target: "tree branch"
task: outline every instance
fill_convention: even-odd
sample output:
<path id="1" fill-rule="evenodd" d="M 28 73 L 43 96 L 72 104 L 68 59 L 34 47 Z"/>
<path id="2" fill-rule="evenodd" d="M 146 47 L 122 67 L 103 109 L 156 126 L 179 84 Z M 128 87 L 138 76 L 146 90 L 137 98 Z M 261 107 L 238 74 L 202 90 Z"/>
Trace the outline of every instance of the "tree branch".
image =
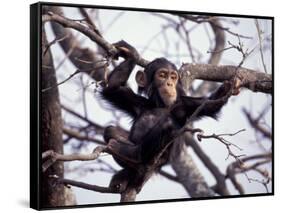
<path id="1" fill-rule="evenodd" d="M 100 145 L 106 145 L 105 142 L 102 141 L 86 135 L 82 135 L 80 132 L 67 128 L 63 127 L 63 133 L 69 136 L 77 139 L 81 141 L 88 141 L 96 143 Z"/>
<path id="2" fill-rule="evenodd" d="M 222 29 L 223 27 L 218 17 L 215 17 L 209 21 L 209 23 L 213 31 L 215 38 L 215 46 L 212 51 L 211 56 L 207 64 L 218 65 L 222 55 L 222 52 L 216 52 L 219 50 L 223 49 L 225 46 L 225 41 L 226 41 L 225 37 L 226 37 L 223 29 Z"/>
<path id="3" fill-rule="evenodd" d="M 199 24 L 207 22 L 212 23 L 212 21 L 218 18 L 219 17 L 214 16 L 210 16 L 198 15 L 198 16 L 183 14 L 176 14 L 176 15 L 186 19 L 194 22 Z M 222 25 L 215 22 L 213 22 L 213 27 L 215 27 L 221 30 L 223 30 L 227 32 L 232 35 L 241 37 L 242 38 L 248 39 L 252 39 L 252 37 L 246 36 L 233 32 L 228 28 L 222 26 Z M 175 15 L 174 13 L 173 15 Z"/>
<path id="4" fill-rule="evenodd" d="M 121 193 L 113 188 L 105 187 L 94 185 L 89 184 L 82 182 L 72 180 L 68 179 L 61 178 L 55 175 L 53 175 L 49 177 L 55 179 L 57 183 L 65 184 L 66 185 L 70 185 L 81 188 L 85 189 L 102 193 Z"/>
<path id="5" fill-rule="evenodd" d="M 92 69 L 92 64 L 96 63 L 102 59 L 102 54 L 105 52 L 99 48 L 100 51 L 93 51 L 91 48 L 83 47 L 79 44 L 81 43 L 77 38 L 77 33 L 76 35 L 69 29 L 65 28 L 61 25 L 55 22 L 51 22 L 52 31 L 58 39 L 65 36 L 63 35 L 68 35 L 66 39 L 58 41 L 65 53 L 65 56 L 57 66 L 56 69 L 57 69 L 62 65 L 67 57 L 77 68 L 77 69 L 82 70 L 86 73 L 92 78 L 98 81 L 104 80 L 106 75 L 106 71 L 102 68 L 96 69 Z M 63 11 L 61 7 L 51 6 L 44 6 L 43 8 L 46 14 L 49 11 L 59 15 L 63 15 Z M 84 61 L 88 61 L 92 63 L 84 63 Z M 89 70 L 88 73 L 84 71 Z M 84 59 L 81 62 L 80 59 Z M 93 26 L 88 26 L 91 27 Z"/>
<path id="6" fill-rule="evenodd" d="M 87 14 L 87 10 L 84 8 L 79 8 L 80 13 L 85 17 L 85 21 L 86 21 L 88 25 L 90 25 L 91 28 L 101 37 L 103 37 L 101 33 L 99 31 L 95 24 L 92 20 L 88 13 Z"/>
<path id="7" fill-rule="evenodd" d="M 256 71 L 244 68 L 238 68 L 234 66 L 218 66 L 206 64 L 183 64 L 180 70 L 182 74 L 186 73 L 187 77 L 188 78 L 184 80 L 191 82 L 186 85 L 190 85 L 193 80 L 197 79 L 222 82 L 225 80 L 230 80 L 237 73 L 239 78 L 242 80 L 242 86 L 256 92 L 272 93 L 272 76 L 268 74 L 257 72 Z M 103 38 L 98 35 L 95 31 L 90 28 L 85 26 L 78 22 L 64 17 L 51 12 L 42 16 L 43 22 L 49 21 L 53 21 L 62 25 L 67 28 L 72 28 L 82 33 L 88 37 L 102 47 L 107 53 L 111 58 L 119 52 L 113 45 L 109 43 Z M 136 63 L 141 66 L 145 67 L 149 62 L 141 57 L 140 55 L 136 55 Z"/>
<path id="8" fill-rule="evenodd" d="M 166 178 L 173 181 L 180 183 L 180 182 L 178 177 L 171 174 L 161 169 L 159 172 L 159 174 L 160 174 Z"/>
<path id="9" fill-rule="evenodd" d="M 250 124 L 253 128 L 257 130 L 265 137 L 271 140 L 272 140 L 272 133 L 270 132 L 259 124 L 259 119 L 254 119 L 248 111 L 244 108 L 243 111 L 246 116 L 247 117 Z"/>
<path id="10" fill-rule="evenodd" d="M 245 129 L 242 129 L 234 133 L 226 134 L 219 134 L 203 135 L 203 133 L 199 133 L 197 136 L 197 138 L 200 142 L 203 139 L 209 139 L 211 138 L 216 139 L 226 146 L 226 147 L 228 151 L 228 155 L 226 159 L 230 156 L 232 156 L 238 162 L 242 163 L 240 157 L 245 156 L 243 155 L 238 155 L 234 154 L 232 150 L 231 151 L 231 146 L 233 146 L 240 150 L 242 150 L 241 148 L 234 144 L 228 141 L 224 138 L 221 136 L 233 136 L 241 132 L 245 131 Z"/>
<path id="11" fill-rule="evenodd" d="M 262 33 L 263 33 L 261 29 L 260 30 L 260 26 L 258 20 L 259 19 L 255 19 L 255 23 L 257 30 L 259 42 L 259 47 L 261 58 L 265 73 L 267 73 L 267 69 L 265 64 L 263 52 L 262 45 Z"/>
<path id="12" fill-rule="evenodd" d="M 76 112 L 64 105 L 61 105 L 61 108 L 67 112 L 73 115 L 74 116 L 75 116 L 86 122 L 90 125 L 95 128 L 96 132 L 103 133 L 104 129 L 102 126 L 88 119 Z"/>
<path id="13" fill-rule="evenodd" d="M 88 37 L 90 39 L 95 42 L 105 50 L 109 57 L 114 57 L 118 52 L 118 51 L 115 47 L 100 36 L 92 29 L 89 27 L 87 27 L 78 22 L 59 15 L 52 12 L 48 12 L 48 14 L 44 14 L 42 17 L 42 22 L 53 21 L 61 25 L 66 28 L 71 28 L 76 30 L 82 33 Z M 142 66 L 146 66 L 149 62 L 141 57 L 139 54 L 137 57 L 136 55 L 136 61 L 138 65 Z"/>
<path id="14" fill-rule="evenodd" d="M 208 170 L 212 173 L 215 178 L 217 183 L 216 184 L 214 188 L 214 189 L 218 194 L 223 195 L 225 196 L 230 194 L 227 188 L 225 181 L 225 175 L 220 172 L 219 168 L 215 165 L 211 159 L 202 149 L 198 143 L 194 139 L 190 134 L 186 133 L 185 135 L 186 137 L 186 143 L 191 146 L 191 147 L 203 163 Z"/>
<path id="15" fill-rule="evenodd" d="M 237 180 L 235 176 L 238 172 L 239 173 L 245 172 L 249 170 L 254 170 L 259 166 L 265 163 L 266 163 L 270 162 L 272 157 L 272 153 L 266 153 L 264 154 L 259 154 L 251 156 L 250 156 L 240 159 L 241 162 L 238 162 L 236 161 L 230 164 L 227 168 L 227 177 L 225 178 L 230 178 L 231 181 L 237 190 L 240 194 L 244 194 L 246 192 L 245 191 L 242 186 Z M 260 159 L 267 159 L 260 162 L 254 163 L 254 164 L 250 166 L 246 166 L 245 164 L 247 161 L 258 160 Z M 268 173 L 264 173 L 263 175 L 268 177 Z M 246 174 L 247 179 L 250 181 L 250 179 Z"/>
<path id="16" fill-rule="evenodd" d="M 77 160 L 82 161 L 88 161 L 97 159 L 102 152 L 106 152 L 107 148 L 108 147 L 102 146 L 97 146 L 92 153 L 88 154 L 75 154 L 65 155 L 57 153 L 52 150 L 48 150 L 42 153 L 42 160 L 48 159 L 42 164 L 43 173 L 44 172 L 53 164 L 57 161 L 73 161 Z"/>
<path id="17" fill-rule="evenodd" d="M 107 53 L 109 56 L 113 56 L 117 54 L 118 50 L 104 39 L 98 35 L 95 31 L 78 22 L 67 18 L 60 15 L 56 14 L 52 12 L 48 12 L 48 13 L 43 15 L 42 18 L 42 22 L 53 21 L 58 23 L 62 25 L 63 27 L 68 28 L 72 28 L 84 34 L 88 37 L 93 41 L 100 45 Z"/>
<path id="18" fill-rule="evenodd" d="M 180 71 L 181 75 L 185 78 L 182 80 L 187 81 L 186 85 L 189 87 L 194 79 L 198 79 L 212 81 L 216 81 L 221 82 L 232 79 L 236 76 L 241 80 L 241 86 L 249 89 L 255 92 L 261 92 L 265 93 L 272 94 L 272 75 L 264 73 L 259 72 L 245 68 L 227 65 L 218 66 L 207 64 L 192 64 L 186 63 L 181 66 Z"/>

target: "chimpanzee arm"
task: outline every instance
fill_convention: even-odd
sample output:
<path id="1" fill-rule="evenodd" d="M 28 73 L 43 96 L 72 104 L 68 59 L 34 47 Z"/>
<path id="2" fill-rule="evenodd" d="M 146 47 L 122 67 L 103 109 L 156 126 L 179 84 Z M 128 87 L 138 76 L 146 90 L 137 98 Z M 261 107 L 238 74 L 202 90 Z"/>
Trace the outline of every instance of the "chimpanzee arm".
<path id="1" fill-rule="evenodd" d="M 101 93 L 102 97 L 109 102 L 115 107 L 123 111 L 128 114 L 134 118 L 139 114 L 140 110 L 144 107 L 147 102 L 147 99 L 141 96 L 134 93 L 130 88 L 126 86 L 128 79 L 132 71 L 135 66 L 135 62 L 133 58 L 128 58 L 113 70 L 108 79 L 108 83 L 103 89 Z"/>
<path id="2" fill-rule="evenodd" d="M 182 96 L 180 101 L 179 102 L 175 104 L 174 108 L 171 110 L 171 114 L 173 115 L 180 125 L 184 125 L 186 119 L 190 117 L 195 112 L 197 108 L 203 104 L 205 101 L 204 107 L 200 110 L 196 116 L 196 118 L 198 118 L 204 116 L 209 116 L 215 118 L 216 118 L 217 114 L 226 103 L 228 99 L 226 96 L 228 92 L 229 92 L 231 88 L 231 84 L 228 82 L 220 86 L 219 89 L 212 94 L 208 97 L 196 97 Z M 208 102 L 208 100 L 217 100 L 214 102 Z"/>
<path id="3" fill-rule="evenodd" d="M 207 102 L 203 108 L 199 113 L 199 116 L 209 116 L 215 118 L 224 105 L 227 103 L 228 99 L 230 96 L 229 91 L 230 93 L 231 87 L 232 87 L 230 82 L 226 81 L 228 82 L 223 83 L 216 91 L 209 96 L 208 100 L 214 100 L 214 102 Z"/>
<path id="4" fill-rule="evenodd" d="M 131 58 L 128 58 L 126 59 L 112 71 L 108 77 L 108 83 L 107 88 L 117 88 L 122 86 L 126 86 L 127 81 L 130 75 L 136 64 L 135 59 Z"/>

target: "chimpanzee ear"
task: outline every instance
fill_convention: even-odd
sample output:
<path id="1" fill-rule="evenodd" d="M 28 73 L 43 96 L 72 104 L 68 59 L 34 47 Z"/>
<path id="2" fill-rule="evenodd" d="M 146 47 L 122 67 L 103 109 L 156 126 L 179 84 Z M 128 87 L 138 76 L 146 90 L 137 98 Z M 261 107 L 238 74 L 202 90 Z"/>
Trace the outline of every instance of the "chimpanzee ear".
<path id="1" fill-rule="evenodd" d="M 135 78 L 137 83 L 139 87 L 145 87 L 147 84 L 147 79 L 145 73 L 143 71 L 139 70 L 137 73 Z"/>

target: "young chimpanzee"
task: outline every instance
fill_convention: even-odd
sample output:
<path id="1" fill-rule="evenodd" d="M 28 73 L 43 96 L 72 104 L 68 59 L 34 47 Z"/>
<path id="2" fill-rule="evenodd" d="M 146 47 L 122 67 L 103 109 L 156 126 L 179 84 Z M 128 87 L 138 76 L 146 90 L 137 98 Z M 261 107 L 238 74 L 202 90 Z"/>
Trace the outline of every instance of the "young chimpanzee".
<path id="1" fill-rule="evenodd" d="M 122 40 L 114 45 L 120 50 L 120 56 L 126 59 L 110 73 L 107 84 L 102 91 L 102 97 L 109 102 L 116 108 L 123 111 L 133 118 L 133 123 L 129 135 L 112 126 L 106 128 L 104 135 L 105 140 L 108 144 L 108 148 L 117 162 L 125 169 L 115 175 L 115 179 L 121 180 L 123 176 L 132 177 L 134 169 L 141 165 L 148 164 L 173 138 L 173 133 L 177 130 L 184 126 L 186 121 L 194 112 L 207 98 L 196 98 L 186 96 L 181 84 L 178 71 L 174 64 L 164 58 L 158 58 L 154 60 L 145 67 L 144 72 L 138 71 L 136 78 L 139 88 L 139 94 L 135 94 L 127 85 L 127 81 L 136 64 L 137 51 L 131 46 Z M 206 116 L 215 117 L 227 100 L 227 98 L 215 103 L 206 103 L 203 108 L 199 112 L 196 117 Z M 225 96 L 232 88 L 230 82 L 223 84 L 220 88 L 209 97 L 208 100 L 215 100 Z M 116 182 L 113 177 L 112 182 Z"/>

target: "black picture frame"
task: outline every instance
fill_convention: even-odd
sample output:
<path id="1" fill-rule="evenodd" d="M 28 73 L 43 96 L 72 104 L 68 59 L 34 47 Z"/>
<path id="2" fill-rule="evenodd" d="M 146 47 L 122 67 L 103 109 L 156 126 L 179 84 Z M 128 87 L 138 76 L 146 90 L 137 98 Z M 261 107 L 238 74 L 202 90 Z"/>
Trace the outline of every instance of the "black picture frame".
<path id="1" fill-rule="evenodd" d="M 57 209 L 84 207 L 91 207 L 117 205 L 126 205 L 148 203 L 169 202 L 214 199 L 261 196 L 274 195 L 274 108 L 274 17 L 267 16 L 249 15 L 233 14 L 211 13 L 184 11 L 174 11 L 158 9 L 138 8 L 116 7 L 97 5 L 89 5 L 62 3 L 40 2 L 35 4 L 30 5 L 30 92 L 30 207 L 38 210 Z M 42 108 L 44 104 L 48 104 L 50 99 L 45 99 L 42 94 L 42 90 L 47 89 L 42 87 L 42 85 L 47 85 L 42 78 L 42 58 L 50 49 L 53 43 L 59 43 L 59 39 L 51 41 L 48 41 L 47 48 L 42 49 L 42 30 L 43 26 L 42 21 L 43 7 L 47 6 L 52 7 L 85 8 L 113 11 L 128 11 L 149 13 L 174 14 L 186 14 L 196 16 L 202 16 L 230 18 L 239 18 L 265 20 L 271 21 L 271 32 L 269 49 L 271 53 L 271 59 L 270 63 L 271 69 L 271 83 L 266 80 L 260 84 L 267 84 L 263 87 L 267 89 L 267 94 L 272 97 L 271 107 L 269 110 L 271 123 L 269 125 L 271 142 L 270 167 L 270 173 L 268 179 L 269 183 L 263 182 L 260 180 L 252 180 L 264 185 L 269 184 L 270 190 L 266 192 L 254 193 L 221 195 L 210 197 L 193 197 L 162 199 L 157 198 L 138 201 L 126 202 L 115 202 L 93 203 L 73 205 L 47 205 L 44 200 L 47 193 L 43 189 L 44 175 L 42 169 L 43 162 L 42 157 L 42 153 L 46 151 L 42 146 L 42 138 L 43 128 L 47 126 L 43 124 L 46 118 L 42 115 Z M 65 185 L 53 181 L 49 188 L 62 186 L 64 189 Z M 243 46 L 238 46 L 229 42 L 230 48 L 238 49 Z M 221 30 L 231 31 L 227 28 L 221 28 Z M 260 91 L 260 88 L 255 88 L 251 90 Z M 80 23 L 81 20 L 74 20 Z M 267 87 L 269 82 L 271 86 Z M 245 86 L 250 88 L 251 86 Z"/>

